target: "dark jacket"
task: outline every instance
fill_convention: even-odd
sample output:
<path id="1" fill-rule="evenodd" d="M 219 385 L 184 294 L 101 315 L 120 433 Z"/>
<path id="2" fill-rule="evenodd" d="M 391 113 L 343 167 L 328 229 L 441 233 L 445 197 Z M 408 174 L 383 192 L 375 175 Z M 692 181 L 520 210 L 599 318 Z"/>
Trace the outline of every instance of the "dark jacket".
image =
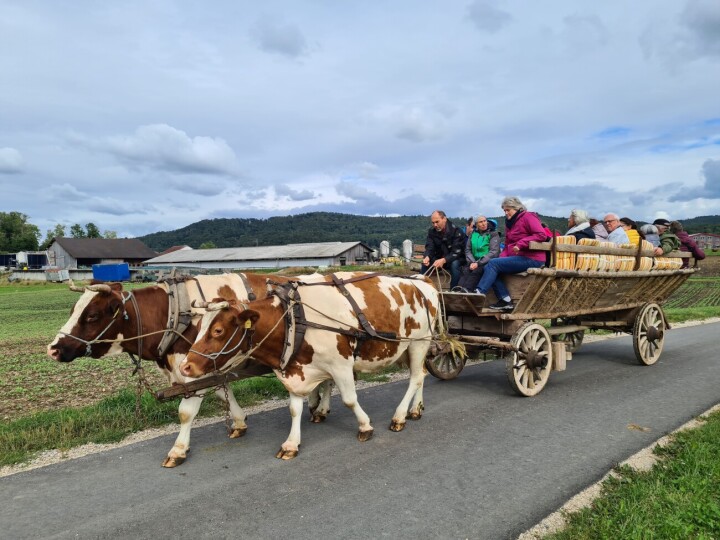
<path id="1" fill-rule="evenodd" d="M 589 222 L 585 222 L 587 226 L 576 230 L 573 232 L 568 231 L 565 235 L 574 236 L 578 242 L 581 238 L 595 239 L 596 235 L 594 229 L 590 226 Z M 574 230 L 577 227 L 573 227 Z"/>
<path id="2" fill-rule="evenodd" d="M 448 265 L 455 260 L 460 260 L 463 265 L 465 258 L 464 252 L 466 237 L 463 230 L 455 226 L 448 220 L 444 231 L 440 232 L 436 231 L 434 227 L 430 227 L 426 240 L 424 256 L 429 257 L 431 262 L 444 257 Z"/>
<path id="3" fill-rule="evenodd" d="M 707 254 L 699 247 L 695 241 L 685 230 L 676 232 L 680 245 L 679 250 L 685 252 L 690 252 L 695 260 L 704 260 Z M 683 267 L 689 266 L 689 262 L 688 259 L 683 259 Z"/>

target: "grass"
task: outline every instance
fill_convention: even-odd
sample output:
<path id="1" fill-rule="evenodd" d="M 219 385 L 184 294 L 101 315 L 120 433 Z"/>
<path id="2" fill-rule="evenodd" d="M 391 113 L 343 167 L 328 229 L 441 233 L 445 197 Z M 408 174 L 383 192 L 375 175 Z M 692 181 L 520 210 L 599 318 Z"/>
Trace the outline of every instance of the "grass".
<path id="1" fill-rule="evenodd" d="M 688 538 L 707 539 L 720 538 L 720 438 L 720 411 L 709 416 L 700 428 L 677 433 L 668 446 L 656 448 L 655 452 L 662 458 L 649 472 L 639 472 L 627 467 L 616 469 L 618 477 L 605 480 L 601 495 L 590 507 L 568 515 L 568 526 L 562 531 L 545 538 L 555 540 L 609 539 L 684 539 Z"/>

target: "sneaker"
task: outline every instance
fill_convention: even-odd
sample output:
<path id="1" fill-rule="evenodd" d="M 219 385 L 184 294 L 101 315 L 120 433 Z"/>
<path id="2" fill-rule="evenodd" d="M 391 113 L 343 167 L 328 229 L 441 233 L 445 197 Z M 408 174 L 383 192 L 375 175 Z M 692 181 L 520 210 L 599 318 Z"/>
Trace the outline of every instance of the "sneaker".
<path id="1" fill-rule="evenodd" d="M 489 306 L 490 309 L 498 310 L 503 311 L 510 311 L 514 310 L 514 305 L 511 300 L 510 302 L 501 299 L 496 303 Z"/>

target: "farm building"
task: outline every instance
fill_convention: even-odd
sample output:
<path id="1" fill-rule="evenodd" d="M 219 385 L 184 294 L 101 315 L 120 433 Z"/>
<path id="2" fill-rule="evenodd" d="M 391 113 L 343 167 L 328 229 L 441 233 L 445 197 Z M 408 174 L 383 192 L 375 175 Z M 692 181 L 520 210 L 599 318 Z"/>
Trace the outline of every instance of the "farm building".
<path id="1" fill-rule="evenodd" d="M 704 233 L 694 233 L 689 236 L 694 239 L 697 244 L 703 249 L 716 249 L 720 248 L 720 234 Z"/>
<path id="2" fill-rule="evenodd" d="M 295 244 L 280 246 L 267 246 L 236 248 L 180 250 L 158 256 L 145 262 L 146 265 L 156 267 L 174 267 L 222 269 L 278 268 L 296 266 L 339 266 L 353 264 L 361 264 L 369 261 L 372 249 L 361 241 L 353 242 L 334 242 Z"/>
<path id="3" fill-rule="evenodd" d="M 149 248 L 138 239 L 131 238 L 115 239 L 93 238 L 77 238 L 55 237 L 48 249 L 48 265 L 62 269 L 75 269 L 83 267 L 90 267 L 95 264 L 127 263 L 131 265 L 137 265 L 157 255 L 157 253 Z"/>

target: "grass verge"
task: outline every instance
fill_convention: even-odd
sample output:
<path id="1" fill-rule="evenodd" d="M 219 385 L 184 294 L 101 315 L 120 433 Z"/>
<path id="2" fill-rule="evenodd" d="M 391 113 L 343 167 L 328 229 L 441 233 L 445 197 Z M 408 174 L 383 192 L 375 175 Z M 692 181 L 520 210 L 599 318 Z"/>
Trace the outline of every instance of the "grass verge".
<path id="1" fill-rule="evenodd" d="M 627 467 L 617 468 L 617 477 L 606 480 L 602 487 L 602 494 L 590 507 L 568 515 L 568 524 L 565 529 L 544 538 L 554 540 L 644 538 L 688 538 L 707 539 L 720 538 L 720 418 L 720 411 L 707 417 L 703 425 L 696 429 L 678 432 L 667 446 L 655 448 L 655 453 L 662 458 L 649 472 L 639 472 Z"/>

